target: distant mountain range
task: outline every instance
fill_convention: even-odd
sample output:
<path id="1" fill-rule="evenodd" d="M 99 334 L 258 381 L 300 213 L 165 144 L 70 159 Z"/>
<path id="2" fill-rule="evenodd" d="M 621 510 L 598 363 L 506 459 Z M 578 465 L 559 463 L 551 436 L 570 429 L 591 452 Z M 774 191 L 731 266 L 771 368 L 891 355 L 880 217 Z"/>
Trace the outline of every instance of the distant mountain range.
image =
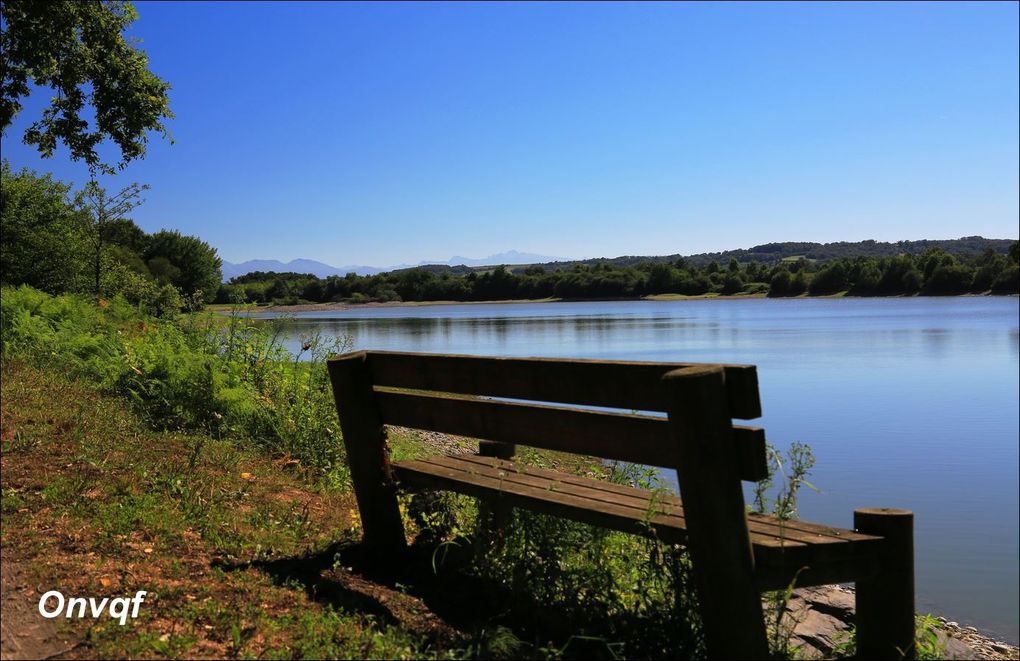
<path id="1" fill-rule="evenodd" d="M 251 260 L 240 263 L 222 262 L 222 273 L 224 281 L 256 271 L 277 272 L 312 273 L 321 279 L 333 275 L 342 276 L 352 272 L 362 275 L 368 275 L 425 265 L 464 266 L 470 267 L 527 264 L 563 261 L 568 259 L 511 250 L 478 259 L 456 256 L 444 261 L 423 261 L 416 264 L 403 264 L 381 267 L 359 265 L 335 266 L 309 259 L 297 259 L 287 262 L 276 260 Z"/>
<path id="2" fill-rule="evenodd" d="M 725 265 L 732 258 L 743 264 L 753 261 L 769 265 L 787 259 L 803 258 L 820 261 L 842 257 L 885 257 L 904 253 L 918 255 L 932 248 L 940 248 L 952 254 L 979 254 L 990 249 L 1004 254 L 1016 239 L 988 239 L 978 236 L 946 239 L 887 242 L 873 241 L 820 243 L 808 242 L 784 242 L 764 244 L 745 249 L 687 255 L 679 253 L 656 256 L 625 256 L 577 260 L 526 253 L 513 250 L 478 259 L 455 256 L 445 261 L 424 261 L 417 264 L 403 264 L 385 267 L 357 266 L 335 267 L 315 260 L 299 259 L 284 263 L 277 260 L 252 260 L 237 264 L 223 262 L 223 281 L 255 271 L 310 273 L 322 278 L 332 275 L 344 275 L 350 272 L 367 275 L 409 268 L 424 267 L 431 271 L 461 273 L 487 266 L 510 265 L 541 265 L 547 269 L 567 269 L 579 264 L 590 265 L 605 263 L 617 266 L 631 266 L 644 262 L 673 262 L 682 258 L 692 265 L 701 267 L 712 261 Z"/>

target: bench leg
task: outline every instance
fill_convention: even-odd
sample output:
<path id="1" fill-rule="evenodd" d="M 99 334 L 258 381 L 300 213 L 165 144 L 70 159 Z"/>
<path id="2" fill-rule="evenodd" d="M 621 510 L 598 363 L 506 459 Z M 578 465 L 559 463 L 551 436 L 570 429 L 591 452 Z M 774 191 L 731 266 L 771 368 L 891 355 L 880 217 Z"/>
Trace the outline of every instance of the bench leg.
<path id="1" fill-rule="evenodd" d="M 503 541 L 505 528 L 512 518 L 512 507 L 500 498 L 494 501 L 481 500 L 479 513 L 483 521 L 492 525 L 494 530 L 496 543 L 501 545 Z M 479 455 L 495 457 L 508 460 L 512 460 L 516 452 L 516 444 L 488 441 L 479 442 Z"/>
<path id="2" fill-rule="evenodd" d="M 348 460 L 364 533 L 363 544 L 380 557 L 390 557 L 406 550 L 406 539 L 396 496 L 396 487 L 390 471 L 386 443 L 386 432 L 375 403 L 371 376 L 364 351 L 328 361 L 328 366 Z"/>
<path id="3" fill-rule="evenodd" d="M 732 441 L 732 424 L 725 392 L 723 367 L 681 368 L 666 374 L 663 381 L 668 399 L 669 421 L 675 437 L 678 453 L 677 473 L 688 533 L 687 545 L 692 561 L 708 656 L 712 658 L 763 659 L 768 657 L 768 644 L 760 594 L 755 583 L 753 550 L 751 546 L 735 447 Z"/>
<path id="4" fill-rule="evenodd" d="M 915 659 L 915 611 L 913 533 L 913 514 L 910 510 L 878 508 L 854 510 L 854 525 L 857 532 L 882 536 L 887 540 L 885 552 L 881 558 L 878 571 L 859 578 L 856 583 L 857 656 L 861 658 Z"/>

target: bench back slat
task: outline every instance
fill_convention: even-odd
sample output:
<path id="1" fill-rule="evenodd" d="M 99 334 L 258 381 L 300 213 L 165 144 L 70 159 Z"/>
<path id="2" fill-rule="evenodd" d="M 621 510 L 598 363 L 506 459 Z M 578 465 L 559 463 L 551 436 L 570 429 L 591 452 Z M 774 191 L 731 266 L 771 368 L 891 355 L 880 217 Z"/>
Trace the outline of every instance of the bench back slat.
<path id="1" fill-rule="evenodd" d="M 470 438 L 509 443 L 518 443 L 542 449 L 582 454 L 666 468 L 677 468 L 677 451 L 668 418 L 489 400 L 471 397 L 402 392 L 376 387 L 375 397 L 384 424 L 441 432 Z M 767 476 L 764 430 L 755 427 L 734 426 L 732 437 L 736 445 L 741 478 L 753 482 Z"/>
<path id="2" fill-rule="evenodd" d="M 661 400 L 660 378 L 667 372 L 690 365 L 690 363 L 665 363 L 546 358 L 509 358 L 370 351 L 367 359 L 375 385 L 420 390 L 645 411 L 666 411 L 666 403 Z M 731 417 L 747 420 L 761 416 L 756 369 L 753 365 L 724 365 L 726 393 Z"/>

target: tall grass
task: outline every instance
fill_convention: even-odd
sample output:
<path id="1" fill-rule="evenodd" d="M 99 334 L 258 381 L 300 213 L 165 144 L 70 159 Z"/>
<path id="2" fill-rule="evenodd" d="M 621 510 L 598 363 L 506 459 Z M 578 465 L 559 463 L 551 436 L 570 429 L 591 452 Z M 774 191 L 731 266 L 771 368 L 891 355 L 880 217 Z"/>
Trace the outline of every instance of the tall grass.
<path id="1" fill-rule="evenodd" d="M 445 493 L 415 493 L 407 507 L 409 528 L 417 532 L 417 543 L 433 548 L 433 568 L 444 578 L 457 571 L 484 581 L 477 609 L 492 614 L 486 630 L 479 633 L 469 655 L 484 658 L 703 658 L 704 646 L 689 558 L 684 547 L 661 542 L 655 538 L 633 535 L 516 508 L 501 515 L 476 499 Z M 655 490 L 663 489 L 656 470 L 615 462 L 607 467 L 608 480 Z"/>
<path id="2" fill-rule="evenodd" d="M 75 295 L 54 296 L 26 287 L 3 289 L 0 306 L 3 360 L 17 359 L 60 370 L 90 380 L 104 390 L 126 396 L 154 428 L 202 430 L 213 437 L 231 437 L 313 469 L 339 485 L 346 484 L 347 469 L 324 361 L 328 356 L 351 348 L 351 338 L 314 335 L 302 339 L 302 351 L 296 356 L 283 347 L 281 322 L 261 323 L 238 313 L 228 316 L 198 313 L 168 319 L 152 317 L 120 297 L 98 302 Z"/>

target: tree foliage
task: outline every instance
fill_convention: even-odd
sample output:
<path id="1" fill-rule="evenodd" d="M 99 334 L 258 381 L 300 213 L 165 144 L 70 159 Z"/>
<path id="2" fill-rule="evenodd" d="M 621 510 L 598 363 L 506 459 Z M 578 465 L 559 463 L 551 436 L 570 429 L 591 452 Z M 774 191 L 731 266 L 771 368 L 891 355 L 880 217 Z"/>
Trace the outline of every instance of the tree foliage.
<path id="1" fill-rule="evenodd" d="M 185 235 L 175 230 L 163 230 L 151 236 L 144 257 L 151 266 L 155 260 L 165 259 L 169 266 L 162 273 L 171 284 L 188 296 L 198 296 L 210 303 L 215 296 L 222 278 L 221 270 L 222 261 L 213 247 L 196 237 Z"/>
<path id="2" fill-rule="evenodd" d="M 25 169 L 16 173 L 5 160 L 0 179 L 2 210 L 0 219 L 0 285 L 27 285 L 52 293 L 93 293 L 108 298 L 119 294 L 153 314 L 162 315 L 181 308 L 185 302 L 198 305 L 214 296 L 221 280 L 220 260 L 213 248 L 199 239 L 173 231 L 163 231 L 150 236 L 124 215 L 139 203 L 142 186 L 133 184 L 112 197 L 93 183 L 72 197 L 69 185 Z"/>
<path id="3" fill-rule="evenodd" d="M 84 161 L 91 169 L 111 173 L 115 169 L 102 161 L 96 149 L 106 139 L 112 140 L 120 150 L 119 168 L 144 155 L 150 130 L 169 137 L 163 121 L 173 117 L 169 107 L 168 84 L 148 70 L 148 57 L 122 34 L 138 15 L 130 2 L 108 0 L 83 2 L 76 1 L 6 0 L 0 5 L 0 49 L 3 53 L 0 68 L 0 131 L 6 133 L 34 85 L 51 89 L 55 94 L 40 118 L 25 131 L 24 142 L 35 146 L 45 158 L 51 156 L 60 142 L 69 148 L 72 159 Z"/>
<path id="4" fill-rule="evenodd" d="M 88 233 L 90 242 L 95 294 L 99 296 L 101 292 L 101 279 L 105 248 L 108 248 L 111 224 L 115 224 L 117 231 L 131 233 L 124 226 L 125 216 L 143 202 L 140 194 L 150 186 L 136 183 L 130 184 L 115 194 L 111 195 L 93 179 L 76 196 L 76 206 L 81 209 L 89 220 L 89 229 Z"/>
<path id="5" fill-rule="evenodd" d="M 0 283 L 25 284 L 50 293 L 79 290 L 87 280 L 86 260 L 87 218 L 72 206 L 69 199 L 70 186 L 55 180 L 49 174 L 40 176 L 26 168 L 14 173 L 9 162 L 3 161 L 0 179 L 0 199 L 2 206 L 0 213 Z"/>

